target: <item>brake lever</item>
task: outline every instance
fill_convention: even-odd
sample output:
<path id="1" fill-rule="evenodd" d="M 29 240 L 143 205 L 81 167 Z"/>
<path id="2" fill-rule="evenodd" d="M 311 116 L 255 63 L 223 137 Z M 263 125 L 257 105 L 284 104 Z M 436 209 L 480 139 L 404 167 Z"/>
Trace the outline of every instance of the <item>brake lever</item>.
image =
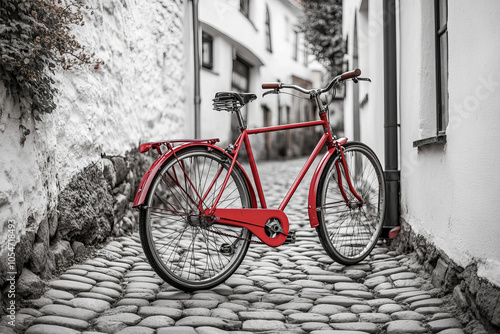
<path id="1" fill-rule="evenodd" d="M 270 90 L 263 93 L 262 97 L 263 97 L 269 94 L 278 94 L 280 93 L 279 89 L 272 89 L 274 90 Z"/>
<path id="2" fill-rule="evenodd" d="M 371 82 L 371 79 L 369 78 L 355 77 L 351 79 L 355 82 L 353 83 L 358 83 L 358 81 L 366 81 Z"/>

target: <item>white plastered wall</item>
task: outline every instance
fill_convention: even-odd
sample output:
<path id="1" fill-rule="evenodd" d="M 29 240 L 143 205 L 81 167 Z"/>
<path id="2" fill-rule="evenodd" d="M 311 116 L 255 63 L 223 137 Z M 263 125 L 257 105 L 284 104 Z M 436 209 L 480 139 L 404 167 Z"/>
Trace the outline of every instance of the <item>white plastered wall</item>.
<path id="1" fill-rule="evenodd" d="M 102 155 L 121 155 L 143 142 L 183 136 L 185 111 L 183 29 L 184 5 L 154 1 L 143 2 L 94 0 L 88 3 L 94 10 L 95 14 L 88 17 L 84 26 L 74 28 L 79 41 L 94 51 L 106 63 L 97 70 L 92 66 L 67 71 L 57 70 L 55 76 L 56 85 L 59 91 L 56 98 L 56 108 L 53 113 L 42 116 L 43 121 L 34 123 L 27 121 L 26 126 L 32 131 L 22 146 L 19 128 L 19 106 L 14 104 L 4 86 L 0 84 L 0 155 L 1 159 L 0 174 L 0 255 L 5 254 L 8 220 L 15 221 L 17 241 L 24 232 L 28 218 L 33 217 L 34 224 L 38 224 L 47 212 L 55 207 L 58 195 L 75 175 L 91 164 L 100 161 Z"/>
<path id="2" fill-rule="evenodd" d="M 414 230 L 447 254 L 456 263 L 464 267 L 477 261 L 479 275 L 500 286 L 500 207 L 495 201 L 500 192 L 500 176 L 498 172 L 500 164 L 499 134 L 500 116 L 500 45 L 495 39 L 500 33 L 500 4 L 495 0 L 467 1 L 449 1 L 449 110 L 450 121 L 446 130 L 447 142 L 443 147 L 438 145 L 413 148 L 413 141 L 436 135 L 436 91 L 434 41 L 434 6 L 431 0 L 396 0 L 397 11 L 399 106 L 400 130 L 401 202 L 401 216 Z M 358 27 L 359 65 L 374 80 L 367 90 L 360 88 L 360 101 L 368 91 L 368 102 L 360 109 L 361 127 L 361 139 L 375 148 L 383 165 L 380 143 L 374 140 L 378 137 L 373 125 L 383 119 L 383 88 L 383 53 L 380 49 L 383 39 L 377 23 L 382 21 L 381 1 L 349 1 L 344 1 L 344 35 L 349 37 L 349 63 L 353 62 L 352 53 L 354 45 L 354 18 L 357 14 Z M 348 84 L 345 102 L 345 124 L 347 138 L 353 134 L 353 86 Z M 367 41 L 360 40 L 368 35 Z"/>
<path id="3" fill-rule="evenodd" d="M 479 275 L 500 286 L 500 206 L 495 201 L 500 193 L 500 151 L 499 147 L 500 135 L 498 128 L 500 124 L 500 47 L 495 39 L 500 33 L 500 6 L 496 0 L 468 1 L 448 1 L 449 67 L 449 124 L 446 130 L 447 142 L 444 146 L 413 148 L 413 141 L 435 135 L 435 84 L 433 22 L 433 4 L 429 1 L 406 1 L 400 1 L 401 69 L 400 77 L 401 103 L 401 190 L 402 218 L 412 226 L 415 232 L 421 235 L 441 249 L 454 261 L 464 267 L 477 260 Z"/>
<path id="4" fill-rule="evenodd" d="M 343 1 L 343 27 L 344 39 L 348 39 L 348 54 L 345 58 L 348 62 L 348 70 L 354 69 L 354 52 L 357 44 L 358 66 L 362 72 L 361 77 L 371 78 L 371 83 L 362 81 L 357 84 L 350 81 L 346 81 L 346 97 L 344 101 L 344 112 L 345 136 L 351 140 L 354 140 L 353 91 L 356 85 L 359 90 L 359 100 L 360 140 L 370 146 L 375 152 L 384 168 L 384 83 L 383 40 L 383 13 L 382 0 L 361 1 Z M 354 33 L 355 25 L 357 29 L 357 43 Z"/>

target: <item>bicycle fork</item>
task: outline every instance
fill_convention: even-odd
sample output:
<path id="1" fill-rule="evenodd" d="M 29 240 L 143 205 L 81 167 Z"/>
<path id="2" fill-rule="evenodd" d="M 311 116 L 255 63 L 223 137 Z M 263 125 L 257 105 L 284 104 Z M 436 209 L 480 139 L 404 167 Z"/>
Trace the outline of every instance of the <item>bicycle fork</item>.
<path id="1" fill-rule="evenodd" d="M 335 163 L 338 176 L 337 180 L 340 191 L 344 199 L 347 206 L 351 209 L 360 208 L 363 204 L 363 200 L 358 194 L 353 187 L 349 171 L 343 150 L 342 146 L 337 142 L 335 144 L 336 148 L 339 153 L 340 157 Z M 349 189 L 352 194 L 357 200 L 357 202 L 354 202 L 349 199 L 344 189 L 342 182 L 342 170 L 344 171 L 344 175 Z"/>

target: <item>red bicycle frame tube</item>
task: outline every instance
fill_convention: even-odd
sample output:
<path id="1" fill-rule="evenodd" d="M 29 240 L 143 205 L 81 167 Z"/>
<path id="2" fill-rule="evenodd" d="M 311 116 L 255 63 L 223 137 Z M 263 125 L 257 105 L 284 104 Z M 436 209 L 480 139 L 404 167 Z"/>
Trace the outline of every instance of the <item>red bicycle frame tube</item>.
<path id="1" fill-rule="evenodd" d="M 256 165 L 248 135 L 252 134 L 256 134 L 315 126 L 323 126 L 324 133 L 310 156 L 301 170 L 279 206 L 278 210 L 284 210 L 310 167 L 324 145 L 327 144 L 329 148 L 334 146 L 328 121 L 325 113 L 320 113 L 321 120 L 299 123 L 253 129 L 249 130 L 243 129 L 234 146 L 235 150 L 233 160 L 224 181 L 221 189 L 225 189 L 235 162 L 236 161 L 243 142 L 246 148 L 249 162 L 260 203 L 262 208 L 267 208 L 262 186 Z M 214 214 L 218 203 L 222 195 L 222 191 L 220 192 L 209 212 L 210 216 Z"/>

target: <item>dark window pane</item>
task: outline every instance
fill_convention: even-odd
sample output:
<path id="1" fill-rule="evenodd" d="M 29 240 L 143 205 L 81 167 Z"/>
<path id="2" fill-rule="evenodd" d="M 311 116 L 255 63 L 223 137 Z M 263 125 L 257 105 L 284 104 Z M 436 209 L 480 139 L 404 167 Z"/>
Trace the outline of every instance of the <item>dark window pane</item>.
<path id="1" fill-rule="evenodd" d="M 296 60 L 298 59 L 298 55 L 299 41 L 299 33 L 296 31 L 294 31 L 293 52 L 293 59 Z"/>
<path id="2" fill-rule="evenodd" d="M 270 15 L 268 6 L 267 8 L 266 6 L 266 19 L 265 23 L 266 41 L 266 46 L 268 51 L 272 52 L 271 33 Z"/>
<path id="3" fill-rule="evenodd" d="M 437 102 L 437 134 L 445 134 L 447 125 L 448 125 L 449 115 L 448 81 L 448 42 L 447 21 L 448 17 L 447 6 L 447 0 L 434 0 L 435 7 L 436 50 L 435 48 L 436 58 Z"/>
<path id="4" fill-rule="evenodd" d="M 249 88 L 250 65 L 243 60 L 237 56 L 233 62 L 232 85 L 232 89 L 237 91 L 244 92 L 248 92 Z"/>
<path id="5" fill-rule="evenodd" d="M 249 0 L 240 0 L 240 11 L 247 17 L 249 17 Z"/>
<path id="6" fill-rule="evenodd" d="M 202 66 L 211 69 L 213 68 L 213 37 L 204 32 L 202 34 Z"/>
<path id="7" fill-rule="evenodd" d="M 441 93 L 440 91 L 441 99 L 441 124 L 437 131 L 444 131 L 448 123 L 448 105 L 449 101 L 448 96 L 448 34 L 446 31 L 440 38 L 440 69 Z"/>

